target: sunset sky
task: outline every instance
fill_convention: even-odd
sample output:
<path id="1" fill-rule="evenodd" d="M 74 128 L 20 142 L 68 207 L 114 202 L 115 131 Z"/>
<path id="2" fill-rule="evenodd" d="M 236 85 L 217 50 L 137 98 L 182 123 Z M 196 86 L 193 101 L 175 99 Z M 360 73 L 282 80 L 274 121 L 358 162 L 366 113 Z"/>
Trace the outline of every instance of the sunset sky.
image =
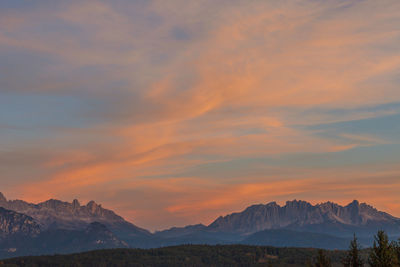
<path id="1" fill-rule="evenodd" d="M 68 201 L 78 198 L 83 204 L 92 199 L 137 225 L 152 230 L 197 223 L 208 224 L 218 216 L 243 209 L 252 204 L 300 199 L 316 203 L 330 200 L 344 205 L 354 199 L 371 204 L 396 216 L 400 216 L 400 0 L 195 0 L 121 0 L 105 1 L 1 0 L 0 5 L 0 189 L 8 198 L 39 202 L 52 198 Z"/>

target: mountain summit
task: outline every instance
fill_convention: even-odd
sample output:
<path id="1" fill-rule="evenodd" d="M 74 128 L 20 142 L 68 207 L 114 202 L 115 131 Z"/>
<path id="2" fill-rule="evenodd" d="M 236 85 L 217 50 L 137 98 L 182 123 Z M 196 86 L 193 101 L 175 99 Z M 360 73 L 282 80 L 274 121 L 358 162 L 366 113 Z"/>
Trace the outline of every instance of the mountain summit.
<path id="1" fill-rule="evenodd" d="M 7 200 L 4 195 L 0 192 L 0 203 L 8 202 L 7 201 Z"/>

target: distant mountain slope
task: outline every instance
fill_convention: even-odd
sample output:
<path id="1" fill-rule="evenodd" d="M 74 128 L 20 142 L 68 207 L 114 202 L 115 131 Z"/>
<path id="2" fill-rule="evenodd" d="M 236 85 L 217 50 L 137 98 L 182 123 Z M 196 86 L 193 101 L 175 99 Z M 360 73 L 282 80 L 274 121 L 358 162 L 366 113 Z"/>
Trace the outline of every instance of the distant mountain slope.
<path id="1" fill-rule="evenodd" d="M 155 232 L 155 236 L 157 236 L 161 238 L 166 238 L 183 236 L 197 232 L 206 230 L 208 228 L 204 225 L 202 224 L 198 224 L 196 225 L 190 225 L 183 227 L 174 227 L 166 230 L 160 231 Z"/>
<path id="2" fill-rule="evenodd" d="M 16 238 L 6 238 L 1 240 L 0 245 L 0 257 L 3 258 L 27 255 L 35 255 L 69 253 L 79 252 L 98 249 L 115 248 L 125 248 L 129 247 L 127 243 L 119 239 L 105 226 L 96 222 L 88 225 L 86 229 L 80 230 L 52 229 L 46 230 L 35 236 L 19 236 Z"/>
<path id="3" fill-rule="evenodd" d="M 84 229 L 89 224 L 93 222 L 99 222 L 105 225 L 117 235 L 121 237 L 133 239 L 151 235 L 149 231 L 138 227 L 126 221 L 112 211 L 104 208 L 93 201 L 91 201 L 85 205 L 80 205 L 79 201 L 75 200 L 71 203 L 61 201 L 52 199 L 38 204 L 29 203 L 22 200 L 13 200 L 7 201 L 3 194 L 0 193 L 0 207 L 1 207 L 28 215 L 35 219 L 41 225 L 43 229 L 62 229 L 77 230 Z"/>
<path id="4" fill-rule="evenodd" d="M 228 244 L 239 243 L 244 238 L 241 236 L 236 234 L 221 232 L 215 232 L 209 231 L 207 227 L 201 224 L 196 225 L 192 225 L 184 227 L 175 227 L 167 230 L 161 231 L 154 233 L 152 246 L 154 247 L 167 246 L 187 244 L 208 244 L 212 245 L 219 244 Z"/>
<path id="5" fill-rule="evenodd" d="M 295 201 L 288 201 L 285 206 L 280 206 L 274 202 L 264 205 L 254 205 L 249 207 L 242 212 L 220 217 L 208 226 L 208 229 L 217 232 L 227 232 L 238 233 L 246 235 L 260 231 L 270 229 L 290 229 L 294 230 L 327 233 L 333 233 L 347 235 L 357 232 L 364 234 L 370 234 L 379 229 L 383 229 L 391 233 L 400 233 L 400 219 L 383 212 L 378 211 L 374 208 L 364 203 L 360 204 L 358 201 L 354 201 L 346 206 L 341 206 L 337 204 L 329 202 L 318 204 L 314 206 L 307 202 L 294 200 Z"/>
<path id="6" fill-rule="evenodd" d="M 241 241 L 242 244 L 259 245 L 265 246 L 290 247 L 320 248 L 327 249 L 347 249 L 349 245 L 350 238 L 348 239 L 325 234 L 308 232 L 301 232 L 283 229 L 275 229 L 273 230 L 266 230 L 255 233 L 247 237 Z"/>
<path id="7" fill-rule="evenodd" d="M 0 238 L 3 239 L 14 235 L 29 236 L 37 236 L 41 231 L 39 225 L 35 222 L 33 218 L 13 211 L 2 208 L 0 208 Z"/>

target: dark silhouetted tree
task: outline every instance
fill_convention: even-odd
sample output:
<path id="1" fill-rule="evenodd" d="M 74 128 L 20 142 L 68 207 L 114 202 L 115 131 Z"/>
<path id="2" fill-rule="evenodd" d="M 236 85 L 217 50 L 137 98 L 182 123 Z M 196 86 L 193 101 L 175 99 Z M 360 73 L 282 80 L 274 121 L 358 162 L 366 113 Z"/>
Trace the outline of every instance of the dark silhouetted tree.
<path id="1" fill-rule="evenodd" d="M 378 231 L 374 241 L 373 247 L 370 253 L 368 261 L 371 267 L 392 267 L 397 266 L 397 257 L 394 246 L 390 243 L 387 234 L 383 231 Z"/>
<path id="2" fill-rule="evenodd" d="M 397 242 L 393 242 L 392 245 L 395 251 L 395 252 L 397 259 L 397 263 L 400 264 L 400 240 L 399 238 Z"/>
<path id="3" fill-rule="evenodd" d="M 318 253 L 315 265 L 313 266 L 318 267 L 331 267 L 331 261 L 326 255 L 324 251 L 325 250 L 318 250 Z"/>
<path id="4" fill-rule="evenodd" d="M 314 265 L 313 266 L 313 261 L 311 259 L 307 259 L 305 263 L 305 267 L 313 267 Z"/>
<path id="5" fill-rule="evenodd" d="M 361 249 L 357 241 L 357 239 L 355 233 L 353 239 L 350 243 L 349 249 L 346 256 L 343 260 L 342 262 L 345 267 L 360 267 L 364 266 L 364 263 L 360 256 L 360 249 Z"/>

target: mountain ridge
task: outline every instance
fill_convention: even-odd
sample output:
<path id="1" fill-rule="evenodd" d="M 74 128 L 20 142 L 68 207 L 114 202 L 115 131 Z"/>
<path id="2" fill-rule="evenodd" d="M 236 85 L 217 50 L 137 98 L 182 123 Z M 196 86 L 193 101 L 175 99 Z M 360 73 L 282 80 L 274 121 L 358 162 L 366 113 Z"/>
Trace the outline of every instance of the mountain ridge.
<path id="1" fill-rule="evenodd" d="M 0 207 L 27 215 L 35 219 L 41 226 L 43 230 L 57 228 L 72 230 L 85 229 L 90 223 L 97 222 L 104 224 L 117 235 L 128 235 L 132 237 L 139 236 L 144 236 L 152 234 L 148 230 L 141 228 L 127 221 L 122 217 L 118 215 L 113 211 L 108 209 L 103 208 L 101 204 L 98 204 L 94 201 L 90 201 L 85 205 L 81 205 L 77 199 L 74 199 L 71 203 L 54 199 L 50 199 L 37 204 L 31 203 L 21 200 L 7 200 L 5 196 L 0 192 Z"/>
<path id="2" fill-rule="evenodd" d="M 349 228 L 354 227 L 368 228 L 373 226 L 386 225 L 390 226 L 389 229 L 393 230 L 400 231 L 400 219 L 393 216 L 385 212 L 379 211 L 373 207 L 365 203 L 360 203 L 356 200 L 344 206 L 331 202 L 324 202 L 313 205 L 305 201 L 294 200 L 292 201 L 287 201 L 285 205 L 281 206 L 274 202 L 249 206 L 245 210 L 219 217 L 208 226 L 209 229 L 216 231 L 235 232 L 243 234 L 251 234 L 261 230 L 288 228 L 300 228 L 312 225 L 334 224 Z"/>

